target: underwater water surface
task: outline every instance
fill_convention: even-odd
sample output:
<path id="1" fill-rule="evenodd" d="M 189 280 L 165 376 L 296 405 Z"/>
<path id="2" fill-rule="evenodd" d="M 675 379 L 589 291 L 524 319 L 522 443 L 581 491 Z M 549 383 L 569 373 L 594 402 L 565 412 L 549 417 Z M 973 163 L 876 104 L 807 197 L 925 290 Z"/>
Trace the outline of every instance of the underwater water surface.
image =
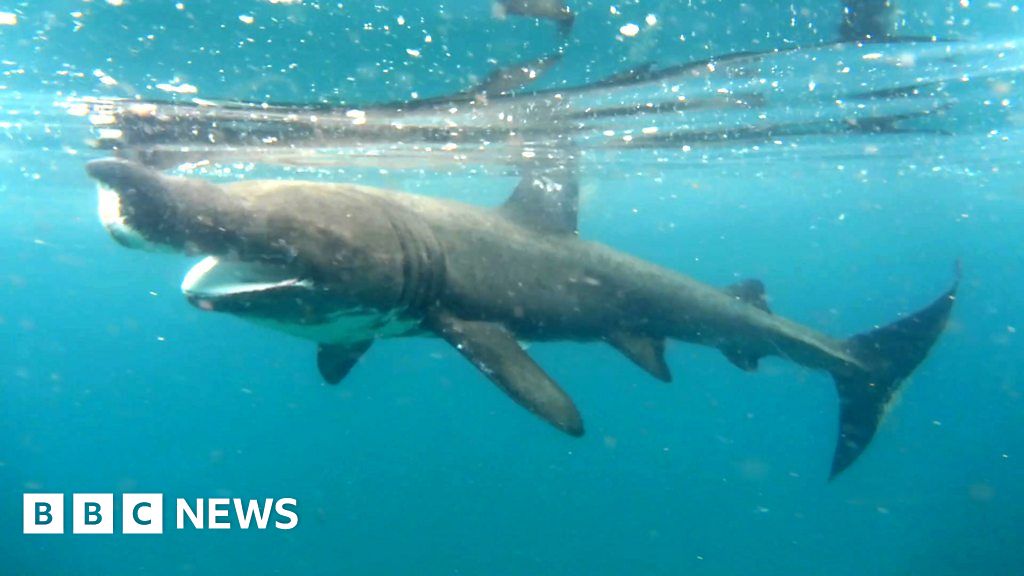
<path id="1" fill-rule="evenodd" d="M 947 331 L 902 389 L 870 446 L 852 468 L 829 481 L 829 464 L 836 441 L 838 402 L 830 376 L 770 357 L 754 373 L 740 371 L 714 349 L 669 341 L 666 357 L 675 382 L 659 383 L 605 343 L 531 342 L 527 350 L 573 398 L 586 422 L 586 436 L 571 439 L 514 405 L 451 347 L 435 337 L 378 341 L 340 386 L 322 384 L 312 343 L 188 305 L 178 287 L 197 257 L 127 250 L 113 241 L 97 220 L 95 188 L 84 162 L 111 154 L 88 145 L 105 126 L 68 112 L 70 97 L 204 99 L 348 106 L 440 96 L 466 90 L 498 64 L 542 56 L 562 42 L 551 23 L 524 18 L 495 19 L 487 1 L 244 2 L 56 1 L 0 2 L 0 59 L 0 540 L 0 574 L 1015 574 L 1024 570 L 1020 523 L 1024 517 L 1024 411 L 1021 384 L 1024 325 L 1024 181 L 1019 64 L 1014 60 L 980 81 L 953 67 L 971 65 L 972 76 L 1024 42 L 1024 17 L 1012 2 L 900 1 L 900 34 L 960 39 L 972 47 L 906 76 L 951 75 L 961 81 L 924 108 L 946 112 L 919 129 L 824 133 L 643 148 L 598 146 L 580 135 L 580 235 L 718 287 L 749 277 L 764 281 L 772 311 L 839 338 L 862 332 L 924 306 L 949 286 L 959 260 L 963 278 Z M 678 64 L 739 52 L 832 42 L 841 18 L 839 2 L 594 2 L 569 3 L 577 15 L 560 64 L 542 76 L 538 89 L 586 85 L 650 61 Z M 416 164 L 418 149 L 393 166 L 384 159 L 319 167 L 262 165 L 257 155 L 177 171 L 222 182 L 264 177 L 356 182 L 488 206 L 499 205 L 519 181 L 503 162 Z M 22 535 L 22 494 L 74 493 L 164 493 L 164 534 L 62 535 Z M 293 530 L 174 530 L 173 498 L 296 498 L 299 522 Z M 803 93 L 779 96 L 772 111 L 789 109 L 801 119 L 828 113 Z M 748 120 L 713 108 L 692 120 L 704 129 L 727 131 Z M 793 78 L 792 61 L 781 57 L 760 70 Z M 817 85 L 859 92 L 839 76 L 818 76 Z M 651 118 L 628 116 L 616 121 L 647 128 Z"/>

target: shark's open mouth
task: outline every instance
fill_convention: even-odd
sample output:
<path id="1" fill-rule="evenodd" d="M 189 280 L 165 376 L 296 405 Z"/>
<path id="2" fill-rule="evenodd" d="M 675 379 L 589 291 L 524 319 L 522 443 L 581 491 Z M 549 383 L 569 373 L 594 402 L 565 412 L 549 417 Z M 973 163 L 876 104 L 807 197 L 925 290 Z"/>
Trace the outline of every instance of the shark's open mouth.
<path id="1" fill-rule="evenodd" d="M 189 302 L 202 310 L 222 312 L 237 315 L 254 322 L 301 326 L 319 325 L 330 321 L 332 310 L 328 292 L 317 288 L 311 280 L 298 277 L 294 272 L 282 266 L 242 261 L 208 255 L 186 273 L 180 288 Z"/>
<path id="2" fill-rule="evenodd" d="M 182 282 L 181 289 L 184 294 L 191 299 L 201 299 L 214 300 L 236 296 L 249 295 L 293 288 L 312 288 L 310 281 L 296 277 L 292 272 L 282 267 L 241 261 L 224 260 L 214 256 L 207 256 L 189 270 Z"/>
<path id="3" fill-rule="evenodd" d="M 286 267 L 207 256 L 188 271 L 180 287 L 189 302 L 203 310 L 231 313 L 250 321 L 307 339 L 330 343 L 354 341 L 363 342 L 379 336 L 408 333 L 416 327 L 412 323 L 395 321 L 395 315 L 367 309 L 341 305 L 330 290 L 317 286 L 312 280 L 298 277 Z"/>

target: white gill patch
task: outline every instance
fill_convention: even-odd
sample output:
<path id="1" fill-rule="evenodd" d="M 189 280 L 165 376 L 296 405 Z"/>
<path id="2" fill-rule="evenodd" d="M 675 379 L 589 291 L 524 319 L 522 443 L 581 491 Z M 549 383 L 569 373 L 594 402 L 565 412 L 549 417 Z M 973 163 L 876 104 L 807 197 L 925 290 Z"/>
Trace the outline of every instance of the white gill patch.
<path id="1" fill-rule="evenodd" d="M 97 186 L 98 200 L 98 215 L 101 223 L 116 241 L 129 248 L 160 252 L 172 250 L 168 247 L 149 241 L 127 224 L 121 209 L 121 197 L 115 190 L 101 184 Z"/>

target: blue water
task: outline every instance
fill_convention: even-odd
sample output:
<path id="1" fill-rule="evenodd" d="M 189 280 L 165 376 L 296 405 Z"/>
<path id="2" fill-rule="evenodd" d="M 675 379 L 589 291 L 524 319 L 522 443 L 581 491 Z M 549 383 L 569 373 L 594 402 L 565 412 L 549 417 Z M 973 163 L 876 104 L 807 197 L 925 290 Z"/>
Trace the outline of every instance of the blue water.
<path id="1" fill-rule="evenodd" d="M 827 477 L 838 420 L 831 378 L 773 358 L 756 373 L 743 373 L 713 350 L 672 342 L 667 354 L 676 382 L 661 385 L 604 344 L 534 343 L 528 351 L 572 395 L 588 426 L 584 439 L 567 438 L 514 405 L 446 344 L 433 338 L 379 341 L 339 387 L 321 385 L 312 344 L 188 306 L 177 288 L 194 258 L 126 250 L 111 241 L 95 218 L 95 192 L 82 163 L 101 154 L 88 148 L 83 118 L 53 120 L 49 104 L 72 94 L 165 96 L 154 84 L 189 81 L 207 98 L 350 102 L 439 94 L 463 88 L 498 61 L 545 53 L 556 40 L 549 26 L 522 20 L 497 22 L 481 0 L 434 2 L 261 3 L 126 0 L 121 7 L 98 1 L 2 2 L 0 12 L 18 13 L 18 24 L 0 27 L 4 75 L 0 99 L 0 418 L 0 574 L 923 574 L 1012 574 L 1024 572 L 1024 428 L 1021 382 L 1024 329 L 1024 176 L 1019 83 L 1010 75 L 999 88 L 1000 125 L 978 130 L 985 104 L 940 135 L 834 136 L 782 157 L 717 150 L 705 161 L 658 162 L 644 150 L 584 164 L 581 235 L 718 286 L 751 276 L 764 281 L 774 311 L 838 337 L 860 332 L 927 303 L 949 285 L 958 257 L 965 275 L 950 327 L 896 400 L 870 448 L 852 468 L 831 483 Z M 830 39 L 840 17 L 828 2 L 637 2 L 573 3 L 579 17 L 563 66 L 543 81 L 580 83 L 652 58 L 684 61 L 732 51 Z M 102 493 L 165 493 L 165 533 L 158 536 L 22 535 L 22 493 Z M 291 530 L 173 530 L 173 498 L 297 498 L 300 522 Z M 903 0 L 906 33 L 983 39 L 1024 34 L 1024 16 L 1009 3 L 955 3 Z M 493 206 L 517 183 L 514 176 L 341 169 L 333 176 Z M 659 19 L 633 39 L 615 38 L 620 25 Z M 439 49 L 409 60 L 404 49 L 420 45 L 425 30 Z M 104 87 L 93 71 L 99 69 L 119 83 Z M 409 26 L 385 32 L 400 13 Z M 865 142 L 887 153 L 865 154 Z"/>

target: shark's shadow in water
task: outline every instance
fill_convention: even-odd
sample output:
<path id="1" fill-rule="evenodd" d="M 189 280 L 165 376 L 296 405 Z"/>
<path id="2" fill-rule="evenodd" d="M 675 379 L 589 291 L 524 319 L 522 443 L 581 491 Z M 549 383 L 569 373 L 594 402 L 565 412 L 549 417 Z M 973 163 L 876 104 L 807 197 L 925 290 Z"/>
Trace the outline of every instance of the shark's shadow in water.
<path id="1" fill-rule="evenodd" d="M 491 209 L 357 185 L 291 181 L 245 181 L 220 185 L 204 180 L 169 176 L 122 158 L 89 162 L 87 172 L 100 183 L 100 215 L 114 239 L 129 247 L 159 247 L 210 255 L 187 274 L 181 289 L 200 308 L 232 314 L 317 342 L 319 370 L 327 382 L 339 383 L 378 338 L 434 336 L 447 341 L 514 400 L 572 436 L 584 433 L 582 419 L 569 396 L 525 352 L 518 341 L 607 342 L 657 379 L 671 380 L 664 354 L 666 338 L 715 347 L 740 369 L 754 371 L 764 356 L 778 356 L 831 374 L 838 390 L 840 421 L 831 471 L 833 477 L 851 465 L 869 444 L 895 391 L 925 357 L 945 327 L 955 299 L 956 284 L 924 308 L 886 326 L 845 339 L 835 339 L 771 312 L 766 303 L 763 284 L 755 279 L 719 289 L 577 236 L 577 175 L 571 156 L 527 167 L 517 188 L 502 207 Z"/>

